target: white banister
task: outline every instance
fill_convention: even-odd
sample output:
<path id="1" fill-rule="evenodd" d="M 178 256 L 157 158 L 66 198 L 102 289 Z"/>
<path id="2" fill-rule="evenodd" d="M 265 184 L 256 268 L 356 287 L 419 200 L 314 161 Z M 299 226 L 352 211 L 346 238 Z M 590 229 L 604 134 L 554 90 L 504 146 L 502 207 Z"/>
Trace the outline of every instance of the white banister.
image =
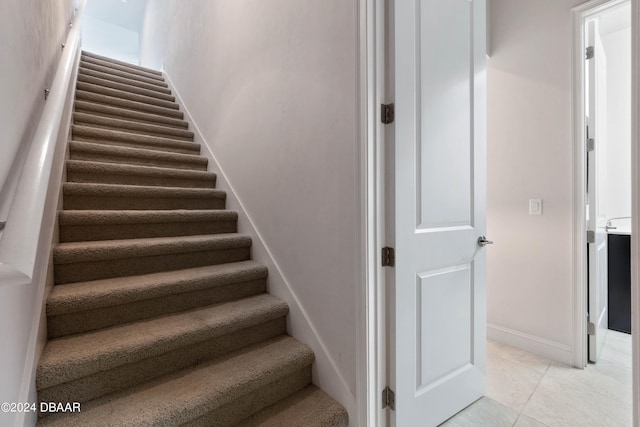
<path id="1" fill-rule="evenodd" d="M 38 125 L 19 177 L 10 209 L 3 228 L 0 232 L 0 286 L 17 285 L 26 285 L 31 283 L 34 276 L 42 232 L 42 226 L 46 213 L 45 208 L 56 147 L 58 143 L 62 117 L 80 43 L 80 24 L 86 0 L 82 0 L 79 5 L 64 46 L 64 50 Z"/>

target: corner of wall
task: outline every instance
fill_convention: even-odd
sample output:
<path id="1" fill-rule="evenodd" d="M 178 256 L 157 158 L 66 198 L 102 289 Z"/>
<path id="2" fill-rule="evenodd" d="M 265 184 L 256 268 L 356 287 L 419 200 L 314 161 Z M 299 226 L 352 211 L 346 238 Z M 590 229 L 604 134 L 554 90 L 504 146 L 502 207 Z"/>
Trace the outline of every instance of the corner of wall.
<path id="1" fill-rule="evenodd" d="M 315 352 L 315 362 L 312 369 L 313 383 L 317 385 L 343 405 L 349 413 L 350 425 L 354 426 L 358 425 L 358 411 L 356 398 L 350 389 L 346 380 L 341 373 L 336 362 L 331 356 L 324 341 L 318 332 L 304 307 L 283 272 L 269 247 L 246 209 L 221 165 L 212 151 L 210 145 L 199 129 L 179 92 L 167 72 L 165 70 L 164 75 L 178 102 L 183 110 L 185 116 L 184 120 L 188 122 L 194 134 L 194 141 L 201 144 L 204 149 L 203 155 L 209 159 L 209 166 L 217 175 L 216 187 L 227 192 L 227 209 L 233 210 L 238 213 L 238 223 L 239 231 L 250 236 L 253 242 L 252 247 L 252 255 L 253 259 L 264 264 L 269 269 L 268 287 L 271 294 L 285 301 L 289 307 L 289 316 L 287 322 L 288 333 L 306 344 Z"/>

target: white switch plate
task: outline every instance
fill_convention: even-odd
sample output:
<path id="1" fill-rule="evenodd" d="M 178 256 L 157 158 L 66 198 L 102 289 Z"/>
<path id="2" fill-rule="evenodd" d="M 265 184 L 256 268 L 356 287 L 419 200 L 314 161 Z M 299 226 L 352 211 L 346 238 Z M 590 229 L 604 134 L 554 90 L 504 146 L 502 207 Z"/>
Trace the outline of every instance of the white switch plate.
<path id="1" fill-rule="evenodd" d="M 543 203 L 542 199 L 529 199 L 529 215 L 533 215 L 538 216 L 542 215 L 542 209 Z"/>

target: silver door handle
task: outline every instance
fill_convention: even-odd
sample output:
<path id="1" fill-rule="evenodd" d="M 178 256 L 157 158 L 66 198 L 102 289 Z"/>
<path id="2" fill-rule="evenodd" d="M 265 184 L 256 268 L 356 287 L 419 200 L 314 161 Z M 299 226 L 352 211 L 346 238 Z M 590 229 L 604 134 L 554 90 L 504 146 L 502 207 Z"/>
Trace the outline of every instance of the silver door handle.
<path id="1" fill-rule="evenodd" d="M 494 242 L 489 240 L 484 236 L 480 236 L 477 241 L 477 242 L 480 247 L 484 247 L 487 245 L 493 244 Z"/>

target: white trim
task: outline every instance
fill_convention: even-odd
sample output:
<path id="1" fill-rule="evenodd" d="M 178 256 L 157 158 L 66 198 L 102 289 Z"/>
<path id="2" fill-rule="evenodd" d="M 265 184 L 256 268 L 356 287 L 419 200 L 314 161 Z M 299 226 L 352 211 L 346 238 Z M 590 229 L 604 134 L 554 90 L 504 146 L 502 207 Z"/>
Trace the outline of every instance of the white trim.
<path id="1" fill-rule="evenodd" d="M 632 54 L 632 140 L 631 144 L 632 174 L 632 234 L 631 238 L 632 296 L 632 339 L 633 353 L 632 357 L 633 393 L 633 423 L 634 427 L 640 427 L 640 260 L 640 146 L 640 53 L 640 5 L 640 0 L 631 0 Z"/>
<path id="2" fill-rule="evenodd" d="M 564 364 L 571 365 L 573 361 L 573 355 L 571 346 L 519 331 L 493 324 L 487 324 L 487 336 L 488 338 L 541 356 Z"/>
<path id="3" fill-rule="evenodd" d="M 573 198 L 572 202 L 573 218 L 573 348 L 573 359 L 571 364 L 578 368 L 584 368 L 587 363 L 587 280 L 586 221 L 585 214 L 586 200 L 584 192 L 586 175 L 585 147 L 584 76 L 584 54 L 586 47 L 584 39 L 584 20 L 588 17 L 624 3 L 629 0 L 591 0 L 572 9 L 573 35 L 572 62 L 572 95 L 571 99 L 572 119 L 573 161 Z"/>
<path id="4" fill-rule="evenodd" d="M 252 238 L 252 258 L 268 267 L 269 273 L 269 292 L 284 300 L 289 306 L 289 314 L 287 324 L 288 333 L 308 345 L 315 352 L 315 362 L 312 370 L 313 376 L 313 382 L 343 405 L 348 411 L 351 425 L 357 425 L 358 411 L 355 397 L 323 340 L 318 332 L 293 288 L 290 284 L 241 200 L 210 147 L 211 147 L 199 128 L 175 85 L 165 70 L 164 76 L 185 115 L 184 120 L 190 124 L 191 129 L 194 133 L 194 142 L 199 143 L 204 149 L 201 154 L 209 159 L 209 170 L 214 171 L 217 175 L 216 187 L 227 192 L 226 204 L 228 209 L 238 212 L 238 231 L 248 235 Z"/>

